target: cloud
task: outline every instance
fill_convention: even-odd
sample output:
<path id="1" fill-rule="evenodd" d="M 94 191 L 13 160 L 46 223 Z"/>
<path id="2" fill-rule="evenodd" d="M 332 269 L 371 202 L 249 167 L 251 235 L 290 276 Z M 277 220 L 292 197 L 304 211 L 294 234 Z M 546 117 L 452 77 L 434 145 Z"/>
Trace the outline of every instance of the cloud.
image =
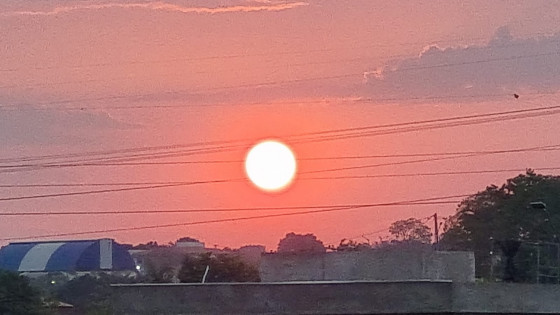
<path id="1" fill-rule="evenodd" d="M 554 35 L 536 38 L 514 39 L 506 26 L 498 29 L 493 37 L 486 45 L 442 48 L 437 46 L 429 46 L 420 53 L 418 57 L 398 60 L 388 63 L 381 69 L 365 72 L 365 93 L 369 96 L 374 96 L 402 98 L 410 97 L 463 96 L 521 92 L 519 91 L 552 92 L 560 90 L 560 33 Z"/>
<path id="2" fill-rule="evenodd" d="M 87 4 L 79 3 L 72 5 L 60 6 L 47 10 L 29 10 L 5 12 L 0 14 L 0 16 L 8 17 L 13 16 L 51 16 L 79 11 L 94 10 L 101 10 L 117 8 L 122 9 L 139 9 L 170 12 L 202 14 L 218 14 L 239 12 L 280 11 L 286 10 L 308 5 L 306 2 L 277 1 L 270 1 L 254 0 L 256 1 L 246 2 L 240 4 L 226 5 L 220 5 L 211 7 L 197 6 L 188 6 L 167 2 L 160 1 L 152 2 L 138 2 L 134 3 L 118 2 L 114 2 L 98 4 Z"/>
<path id="3" fill-rule="evenodd" d="M 0 109 L 0 144 L 5 145 L 15 145 L 36 144 L 40 145 L 49 144 L 81 144 L 89 135 L 104 131 L 120 129 L 133 128 L 134 126 L 118 121 L 105 112 L 77 111 L 62 111 L 26 107 L 20 108 Z"/>

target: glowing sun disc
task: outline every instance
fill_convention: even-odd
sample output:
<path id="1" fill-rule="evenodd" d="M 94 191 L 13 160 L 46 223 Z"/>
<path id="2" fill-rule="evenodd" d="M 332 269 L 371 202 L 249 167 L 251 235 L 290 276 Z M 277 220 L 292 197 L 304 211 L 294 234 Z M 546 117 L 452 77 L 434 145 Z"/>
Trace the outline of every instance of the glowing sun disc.
<path id="1" fill-rule="evenodd" d="M 262 190 L 272 192 L 283 190 L 293 181 L 296 173 L 297 165 L 295 157 L 291 149 L 286 145 L 280 142 L 271 140 L 267 140 L 259 143 L 252 147 L 248 153 L 245 160 L 245 170 L 247 175 L 253 184 Z"/>

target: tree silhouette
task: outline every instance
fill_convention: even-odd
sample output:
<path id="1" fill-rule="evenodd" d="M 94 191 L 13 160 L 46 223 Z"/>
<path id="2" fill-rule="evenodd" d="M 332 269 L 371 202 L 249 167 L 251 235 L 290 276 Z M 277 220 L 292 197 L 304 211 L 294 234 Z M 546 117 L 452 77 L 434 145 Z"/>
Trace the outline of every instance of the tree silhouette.
<path id="1" fill-rule="evenodd" d="M 35 290 L 30 284 L 28 279 L 16 273 L 2 270 L 0 268 L 0 314 L 44 314 L 46 310 L 42 303 L 40 293 Z"/>
<path id="2" fill-rule="evenodd" d="M 500 255 L 504 263 L 503 278 L 510 281 L 526 281 L 535 278 L 535 272 L 529 268 L 535 268 L 535 263 L 523 263 L 518 258 L 531 256 L 523 246 L 504 246 L 510 244 L 533 242 L 558 242 L 555 236 L 558 232 L 555 228 L 560 226 L 560 177 L 536 174 L 533 170 L 529 170 L 525 173 L 509 179 L 500 187 L 493 185 L 489 186 L 484 190 L 465 199 L 460 204 L 456 213 L 446 221 L 442 238 L 440 242 L 441 248 L 451 250 L 474 250 L 477 276 L 482 277 L 489 277 L 492 273 L 492 255 Z M 514 255 L 517 255 L 516 262 L 519 267 L 514 267 Z M 532 204 L 537 204 L 541 207 L 533 207 Z"/>
<path id="3" fill-rule="evenodd" d="M 296 234 L 292 232 L 287 234 L 284 238 L 280 240 L 277 251 L 280 253 L 294 253 L 311 252 L 318 253 L 325 252 L 326 249 L 322 241 L 318 240 L 316 236 L 312 234 Z"/>
<path id="4" fill-rule="evenodd" d="M 372 247 L 370 244 L 362 242 L 357 242 L 350 239 L 342 239 L 339 244 L 335 249 L 337 250 L 335 251 L 358 251 L 372 249 Z"/>
<path id="5" fill-rule="evenodd" d="M 410 242 L 431 243 L 432 234 L 429 227 L 425 225 L 422 221 L 414 218 L 408 218 L 410 219 L 396 221 L 391 224 L 389 231 L 392 234 L 396 241 L 405 242 Z"/>

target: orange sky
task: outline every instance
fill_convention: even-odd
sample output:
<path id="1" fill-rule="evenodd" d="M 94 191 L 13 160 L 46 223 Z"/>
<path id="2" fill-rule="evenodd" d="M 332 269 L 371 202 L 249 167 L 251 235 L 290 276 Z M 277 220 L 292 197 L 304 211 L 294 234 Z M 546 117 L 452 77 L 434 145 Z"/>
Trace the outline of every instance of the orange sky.
<path id="1" fill-rule="evenodd" d="M 9 0 L 0 2 L 0 159 L 21 158 L 1 166 L 22 164 L 21 157 L 246 139 L 238 150 L 146 161 L 197 161 L 202 163 L 171 165 L 145 165 L 72 167 L 13 172 L 0 169 L 0 185 L 37 184 L 199 181 L 243 178 L 243 159 L 251 143 L 268 138 L 286 139 L 300 159 L 300 174 L 290 189 L 280 194 L 265 194 L 246 182 L 213 183 L 181 187 L 25 200 L 0 201 L 0 212 L 144 210 L 275 207 L 389 202 L 478 192 L 490 184 L 500 184 L 518 172 L 461 175 L 354 179 L 332 179 L 339 176 L 559 167 L 560 155 L 555 151 L 496 155 L 311 174 L 305 172 L 369 164 L 406 161 L 412 158 L 339 159 L 316 161 L 308 158 L 513 149 L 557 144 L 558 115 L 479 125 L 317 142 L 290 142 L 290 136 L 312 132 L 556 105 L 560 83 L 560 46 L 560 6 L 551 1 L 469 1 L 465 2 L 433 1 L 398 2 L 347 0 L 281 1 L 277 0 L 165 1 L 40 1 Z M 122 242 L 138 243 L 153 240 L 165 243 L 186 235 L 198 238 L 210 245 L 237 247 L 244 244 L 264 244 L 271 250 L 287 232 L 314 233 L 326 243 L 382 229 L 397 219 L 425 217 L 437 211 L 442 217 L 454 213 L 454 204 L 376 208 L 245 221 L 61 237 L 68 238 L 113 237 Z M 237 213 L 209 213 L 91 216 L 1 217 L 0 239 L 221 219 L 265 214 L 245 211 Z M 0 188 L 0 198 L 103 189 L 108 186 L 89 187 Z M 228 163 L 211 163 L 207 161 L 232 161 Z"/>

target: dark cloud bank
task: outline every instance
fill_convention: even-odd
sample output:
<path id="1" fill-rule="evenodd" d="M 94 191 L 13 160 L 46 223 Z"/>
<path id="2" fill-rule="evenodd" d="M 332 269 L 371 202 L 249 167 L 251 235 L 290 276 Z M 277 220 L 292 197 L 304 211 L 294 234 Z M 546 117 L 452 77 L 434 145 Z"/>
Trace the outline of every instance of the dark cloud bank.
<path id="1" fill-rule="evenodd" d="M 483 46 L 476 46 L 441 48 L 436 46 L 427 47 L 417 58 L 404 59 L 391 62 L 383 68 L 366 74 L 365 94 L 370 97 L 380 96 L 385 97 L 421 97 L 485 95 L 489 94 L 530 92 L 554 92 L 560 88 L 560 33 L 550 36 L 525 39 L 514 39 L 506 26 L 498 29 L 491 41 Z"/>

